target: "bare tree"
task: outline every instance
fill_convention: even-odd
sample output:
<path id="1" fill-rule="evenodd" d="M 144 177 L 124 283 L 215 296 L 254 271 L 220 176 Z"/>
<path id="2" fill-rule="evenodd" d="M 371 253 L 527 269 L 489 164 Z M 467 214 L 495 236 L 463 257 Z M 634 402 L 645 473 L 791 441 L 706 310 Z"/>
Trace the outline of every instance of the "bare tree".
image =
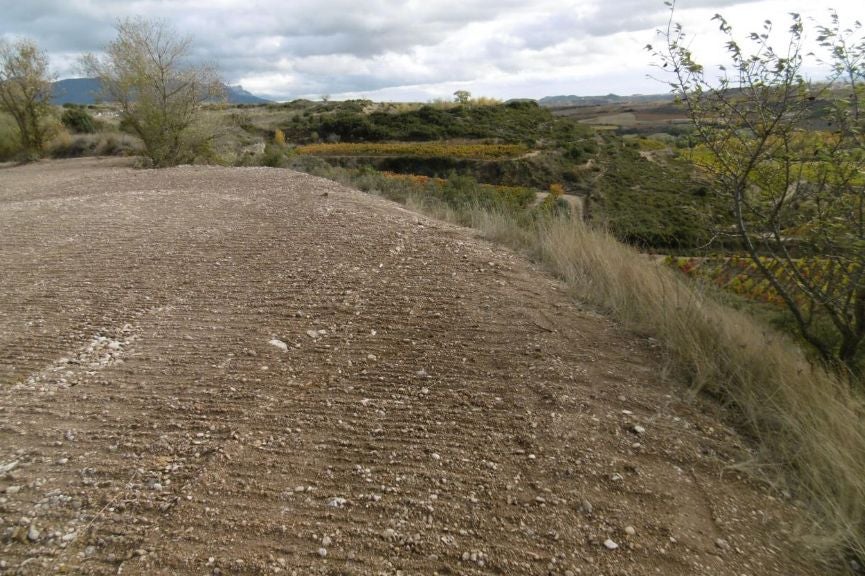
<path id="1" fill-rule="evenodd" d="M 156 167 L 169 166 L 184 160 L 189 153 L 190 143 L 187 138 L 203 104 L 223 95 L 223 86 L 212 66 L 190 63 L 192 38 L 181 36 L 164 21 L 131 18 L 118 21 L 116 26 L 117 38 L 106 47 L 104 56 L 86 55 L 83 59 L 83 67 L 89 75 L 98 78 L 107 97 L 119 103 L 123 121 L 143 142 L 146 155 Z"/>
<path id="2" fill-rule="evenodd" d="M 808 54 L 803 51 L 804 24 L 800 16 L 794 13 L 781 52 L 771 47 L 772 23 L 765 20 L 762 29 L 749 35 L 750 48 L 743 48 L 735 39 L 730 25 L 719 14 L 714 17 L 727 37 L 726 46 L 732 65 L 721 67 L 717 81 L 695 59 L 682 26 L 673 22 L 673 3 L 671 13 L 667 28 L 660 32 L 665 44 L 658 51 L 649 46 L 660 66 L 671 74 L 670 86 L 689 111 L 699 145 L 694 152 L 695 161 L 713 176 L 715 191 L 729 201 L 739 238 L 752 261 L 786 305 L 803 337 L 827 364 L 856 374 L 858 356 L 865 340 L 865 110 L 861 110 L 865 99 L 865 41 L 860 24 L 844 29 L 833 11 L 830 25 L 818 27 L 818 41 L 828 52 L 833 75 L 827 82 L 812 84 L 801 73 Z"/>
<path id="3" fill-rule="evenodd" d="M 48 58 L 35 42 L 26 39 L 11 43 L 0 40 L 0 110 L 5 111 L 13 117 L 18 128 L 22 150 L 28 158 L 38 158 L 41 154 L 47 134 L 45 117 L 49 114 L 52 84 L 48 69 Z"/>

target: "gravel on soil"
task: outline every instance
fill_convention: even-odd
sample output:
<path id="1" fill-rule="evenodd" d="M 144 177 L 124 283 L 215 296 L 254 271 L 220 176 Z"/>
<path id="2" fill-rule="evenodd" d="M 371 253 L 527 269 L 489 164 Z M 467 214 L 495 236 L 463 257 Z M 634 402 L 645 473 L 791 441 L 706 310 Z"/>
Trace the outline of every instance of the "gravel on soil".
<path id="1" fill-rule="evenodd" d="M 268 168 L 182 167 L 158 171 L 133 169 L 123 160 L 54 160 L 0 171 L 0 574 L 260 574 L 815 575 L 823 572 L 803 558 L 793 534 L 802 512 L 731 468 L 747 448 L 707 401 L 684 402 L 681 385 L 665 378 L 661 355 L 652 340 L 633 334 L 570 296 L 565 287 L 520 256 L 477 238 L 472 231 L 421 217 L 392 203 L 304 174 Z"/>

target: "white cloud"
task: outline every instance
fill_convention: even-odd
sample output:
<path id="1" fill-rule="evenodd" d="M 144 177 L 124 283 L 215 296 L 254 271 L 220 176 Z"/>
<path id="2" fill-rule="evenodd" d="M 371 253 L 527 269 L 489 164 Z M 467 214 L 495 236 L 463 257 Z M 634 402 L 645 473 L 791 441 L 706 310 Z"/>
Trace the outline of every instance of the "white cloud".
<path id="1" fill-rule="evenodd" d="M 458 3 L 441 0 L 209 0 L 0 0 L 0 36 L 31 36 L 49 52 L 55 71 L 62 76 L 76 75 L 75 61 L 82 52 L 97 50 L 113 37 L 113 22 L 118 18 L 137 15 L 166 19 L 180 32 L 194 36 L 197 56 L 218 63 L 227 81 L 280 100 L 328 93 L 336 97 L 363 96 L 399 99 L 447 98 L 456 88 L 497 97 L 539 97 L 553 93 L 662 92 L 664 85 L 645 79 L 650 70 L 650 57 L 641 47 L 655 40 L 653 30 L 664 23 L 667 11 L 661 0 L 464 0 Z M 694 47 L 708 64 L 721 62 L 721 43 L 710 17 L 722 11 L 743 34 L 767 18 L 786 23 L 786 13 L 796 11 L 825 20 L 826 8 L 811 0 L 679 0 L 677 17 L 695 37 Z M 865 19 L 865 3 L 840 0 L 839 11 L 846 20 Z"/>

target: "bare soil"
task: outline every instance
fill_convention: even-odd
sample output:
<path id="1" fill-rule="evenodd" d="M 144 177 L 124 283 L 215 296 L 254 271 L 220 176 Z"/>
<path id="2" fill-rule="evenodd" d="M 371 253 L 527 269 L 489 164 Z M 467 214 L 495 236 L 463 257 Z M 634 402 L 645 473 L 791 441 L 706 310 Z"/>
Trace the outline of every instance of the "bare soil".
<path id="1" fill-rule="evenodd" d="M 386 201 L 307 175 L 279 169 L 182 167 L 163 171 L 136 170 L 116 160 L 70 160 L 0 170 L 0 574 L 274 574 L 803 575 L 824 573 L 801 557 L 793 532 L 803 513 L 731 467 L 747 454 L 743 442 L 705 401 L 684 402 L 684 387 L 666 377 L 659 348 L 570 297 L 565 287 L 510 251 L 475 238 L 472 231 L 427 219 Z"/>

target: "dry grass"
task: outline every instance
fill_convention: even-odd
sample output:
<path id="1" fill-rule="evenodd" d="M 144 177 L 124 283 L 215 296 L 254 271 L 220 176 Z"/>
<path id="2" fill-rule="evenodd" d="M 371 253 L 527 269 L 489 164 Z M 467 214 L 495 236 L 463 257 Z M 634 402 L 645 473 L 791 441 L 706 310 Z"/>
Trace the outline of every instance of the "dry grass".
<path id="1" fill-rule="evenodd" d="M 423 198 L 408 201 L 409 207 L 458 223 L 469 223 L 489 239 L 526 251 L 574 289 L 575 296 L 603 307 L 628 326 L 659 338 L 669 350 L 674 369 L 690 381 L 695 391 L 708 392 L 731 406 L 739 428 L 753 439 L 755 461 L 742 464 L 754 474 L 791 493 L 812 512 L 813 525 L 803 527 L 803 538 L 828 561 L 836 561 L 847 553 L 865 559 L 865 398 L 840 380 L 811 365 L 793 342 L 750 317 L 714 301 L 692 284 L 610 236 L 568 219 L 550 219 L 526 228 L 512 216 L 477 210 L 468 215 L 424 204 Z"/>
<path id="2" fill-rule="evenodd" d="M 140 154 L 141 145 L 137 138 L 121 132 L 101 132 L 93 134 L 70 134 L 65 130 L 61 130 L 49 144 L 46 148 L 46 153 L 53 158 L 66 158 L 88 156 L 128 156 Z"/>

